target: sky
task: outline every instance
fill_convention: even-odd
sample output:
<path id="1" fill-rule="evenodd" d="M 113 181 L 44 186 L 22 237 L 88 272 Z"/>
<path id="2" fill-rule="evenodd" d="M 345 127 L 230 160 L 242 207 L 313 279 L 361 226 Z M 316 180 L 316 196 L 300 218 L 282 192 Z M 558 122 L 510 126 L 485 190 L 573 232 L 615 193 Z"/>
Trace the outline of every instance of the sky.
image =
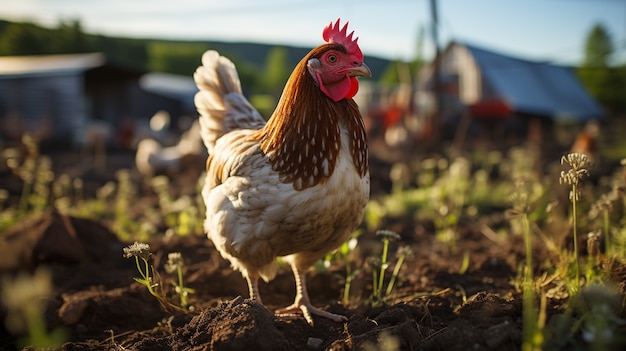
<path id="1" fill-rule="evenodd" d="M 55 26 L 61 20 L 80 20 L 85 32 L 125 37 L 197 40 L 241 41 L 292 45 L 311 48 L 322 43 L 321 32 L 324 26 L 339 17 L 350 22 L 349 28 L 355 32 L 364 55 L 373 55 L 390 59 L 412 59 L 418 51 L 418 34 L 422 27 L 425 31 L 423 55 L 426 59 L 433 57 L 434 47 L 431 34 L 431 15 L 430 0 L 166 0 L 5 0 L 0 9 L 0 18 L 11 20 L 29 20 L 45 25 Z M 478 46 L 527 59 L 574 65 L 580 62 L 583 54 L 585 37 L 596 23 L 602 24 L 610 33 L 616 52 L 614 59 L 619 63 L 626 62 L 626 0 L 437 0 L 439 19 L 439 42 L 443 48 L 451 40 L 465 41 Z"/>

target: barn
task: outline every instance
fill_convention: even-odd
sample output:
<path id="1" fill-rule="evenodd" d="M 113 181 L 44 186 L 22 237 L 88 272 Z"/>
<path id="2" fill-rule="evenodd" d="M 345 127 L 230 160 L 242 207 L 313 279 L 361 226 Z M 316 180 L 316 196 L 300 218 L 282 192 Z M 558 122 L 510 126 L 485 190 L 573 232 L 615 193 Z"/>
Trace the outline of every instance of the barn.
<path id="1" fill-rule="evenodd" d="M 497 131 L 502 139 L 525 132 L 534 140 L 545 139 L 546 129 L 550 129 L 554 124 L 574 124 L 581 125 L 593 120 L 601 120 L 605 119 L 602 107 L 589 95 L 572 68 L 544 62 L 531 61 L 507 55 L 466 43 L 451 42 L 442 53 L 438 62 L 439 80 L 434 79 L 435 63 L 428 64 L 420 73 L 418 81 L 422 99 L 418 100 L 419 110 L 427 113 L 438 100 L 441 107 L 440 115 L 442 126 L 458 137 L 473 133 L 480 135 Z"/>
<path id="2" fill-rule="evenodd" d="M 190 76 L 183 90 L 174 85 L 173 91 L 164 86 L 162 77 L 156 80 L 143 69 L 116 62 L 99 53 L 82 54 L 0 57 L 0 138 L 7 140 L 16 140 L 25 132 L 29 132 L 39 140 L 57 145 L 80 145 L 94 128 L 102 131 L 110 145 L 116 143 L 116 136 L 119 129 L 146 121 L 158 111 L 164 110 L 174 117 L 195 112 L 188 105 L 195 92 L 189 85 Z"/>

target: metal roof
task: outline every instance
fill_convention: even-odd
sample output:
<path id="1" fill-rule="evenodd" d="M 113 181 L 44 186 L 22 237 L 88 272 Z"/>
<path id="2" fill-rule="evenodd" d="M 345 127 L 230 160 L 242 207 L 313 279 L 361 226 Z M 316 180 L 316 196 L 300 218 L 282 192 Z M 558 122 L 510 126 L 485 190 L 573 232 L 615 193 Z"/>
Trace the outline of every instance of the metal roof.
<path id="1" fill-rule="evenodd" d="M 30 76 L 35 75 L 37 76 L 62 73 L 81 72 L 104 65 L 106 61 L 105 56 L 100 53 L 90 53 L 88 54 L 48 55 L 22 56 L 0 56 L 0 77 L 15 76 Z"/>
<path id="2" fill-rule="evenodd" d="M 571 68 L 542 62 L 536 62 L 519 59 L 490 51 L 464 43 L 459 43 L 468 49 L 479 67 L 483 81 L 497 97 L 507 102 L 515 112 L 550 117 L 559 121 L 568 121 L 585 122 L 592 119 L 603 119 L 604 115 L 600 106 L 588 93 Z"/>
<path id="3" fill-rule="evenodd" d="M 153 92 L 164 95 L 172 96 L 189 95 L 194 96 L 198 89 L 191 75 L 185 76 L 156 72 L 148 73 L 142 76 L 139 81 L 140 85 L 144 90 Z"/>

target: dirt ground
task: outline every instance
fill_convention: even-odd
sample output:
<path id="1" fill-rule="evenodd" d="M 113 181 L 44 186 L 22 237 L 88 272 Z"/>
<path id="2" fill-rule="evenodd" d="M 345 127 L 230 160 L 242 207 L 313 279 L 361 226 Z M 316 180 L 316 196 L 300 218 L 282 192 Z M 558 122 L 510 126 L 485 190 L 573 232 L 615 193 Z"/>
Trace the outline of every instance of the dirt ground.
<path id="1" fill-rule="evenodd" d="M 45 266 L 53 275 L 54 293 L 47 301 L 46 321 L 51 329 L 63 328 L 69 337 L 62 350 L 410 350 L 520 350 L 522 342 L 522 295 L 515 285 L 519 265 L 525 258 L 523 239 L 517 236 L 498 237 L 487 229 L 507 225 L 502 213 L 496 212 L 477 221 L 460 223 L 458 232 L 457 251 L 452 252 L 435 239 L 433 223 L 417 223 L 411 219 L 387 221 L 383 228 L 398 232 L 403 239 L 390 245 L 391 254 L 401 245 L 410 245 L 414 255 L 404 263 L 388 304 L 372 308 L 368 303 L 372 287 L 372 273 L 367 264 L 368 257 L 380 255 L 382 244 L 372 231 L 363 234 L 351 260 L 353 265 L 362 269 L 352 282 L 351 303 L 346 306 L 340 303 L 343 292 L 345 272 L 343 265 L 336 261 L 326 270 L 311 270 L 307 278 L 312 303 L 326 310 L 347 316 L 349 321 L 340 323 L 314 316 L 315 325 L 311 328 L 302 318 L 288 321 L 275 318 L 273 310 L 292 304 L 295 293 L 294 278 L 286 266 L 273 281 L 259 285 L 265 306 L 248 300 L 247 285 L 239 273 L 232 270 L 202 233 L 183 236 L 160 235 L 149 241 L 153 262 L 164 282 L 176 280 L 174 275 L 165 273 L 164 266 L 169 252 L 181 252 L 185 263 L 185 284 L 195 290 L 189 301 L 195 310 L 191 314 L 164 309 L 145 287 L 132 280 L 138 275 L 133 260 L 124 258 L 122 249 L 130 243 L 122 243 L 103 223 L 63 216 L 50 211 L 21 222 L 0 237 L 0 271 L 11 273 Z M 3 327 L 0 331 L 0 350 L 15 350 L 19 335 L 12 335 Z M 548 317 L 561 312 L 563 300 L 553 298 L 548 301 Z M 548 250 L 538 245 L 534 250 L 535 262 L 547 262 Z M 582 336 L 578 335 L 559 347 L 564 350 L 583 345 Z M 616 283 L 624 284 L 626 275 L 616 275 Z M 6 310 L 1 308 L 0 317 L 5 318 Z"/>

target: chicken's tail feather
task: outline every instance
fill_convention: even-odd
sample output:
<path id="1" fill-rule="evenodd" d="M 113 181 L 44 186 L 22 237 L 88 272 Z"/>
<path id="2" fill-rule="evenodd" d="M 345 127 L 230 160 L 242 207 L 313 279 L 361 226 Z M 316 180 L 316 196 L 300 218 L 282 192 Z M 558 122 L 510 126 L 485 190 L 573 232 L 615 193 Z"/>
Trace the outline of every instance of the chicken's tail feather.
<path id="1" fill-rule="evenodd" d="M 201 136 L 210 155 L 216 142 L 222 135 L 236 129 L 258 129 L 264 125 L 265 121 L 243 95 L 237 71 L 234 64 L 227 58 L 210 49 L 202 56 L 202 66 L 198 67 L 194 75 L 194 80 L 200 91 L 195 95 L 195 104 L 200 116 Z"/>

